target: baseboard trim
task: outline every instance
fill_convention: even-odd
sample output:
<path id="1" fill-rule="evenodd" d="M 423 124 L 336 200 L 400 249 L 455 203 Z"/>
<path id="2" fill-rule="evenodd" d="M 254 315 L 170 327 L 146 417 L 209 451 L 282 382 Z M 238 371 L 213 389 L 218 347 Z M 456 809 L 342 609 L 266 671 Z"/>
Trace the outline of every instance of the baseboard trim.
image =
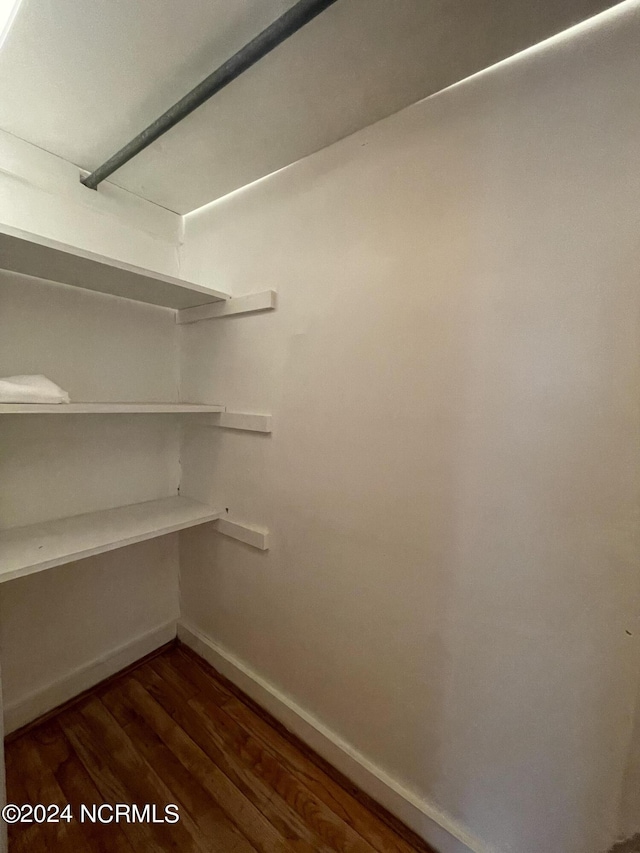
<path id="1" fill-rule="evenodd" d="M 372 762 L 284 694 L 256 673 L 231 653 L 221 647 L 182 618 L 177 627 L 178 639 L 205 660 L 281 723 L 290 731 L 366 793 L 441 853 L 497 853 L 472 835 L 464 828 L 434 805 L 410 790 Z"/>
<path id="2" fill-rule="evenodd" d="M 161 647 L 175 639 L 177 631 L 177 620 L 172 620 L 98 658 L 38 690 L 4 707 L 4 717 L 5 736 L 9 735 L 61 706 L 105 680 L 138 662 Z"/>

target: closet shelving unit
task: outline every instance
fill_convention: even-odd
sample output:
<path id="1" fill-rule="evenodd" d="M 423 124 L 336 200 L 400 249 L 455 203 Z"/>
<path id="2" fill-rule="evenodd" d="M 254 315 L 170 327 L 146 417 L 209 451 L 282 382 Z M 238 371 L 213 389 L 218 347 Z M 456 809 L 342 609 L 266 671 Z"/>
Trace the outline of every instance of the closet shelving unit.
<path id="1" fill-rule="evenodd" d="M 229 295 L 200 285 L 131 265 L 3 225 L 0 229 L 0 270 L 163 307 L 175 310 L 175 323 L 189 323 L 233 314 L 269 310 L 275 307 L 275 294 L 271 291 L 232 299 Z M 226 513 L 180 495 L 0 531 L 0 583 L 67 563 L 194 526 L 222 519 Z M 171 414 L 213 416 L 208 425 L 270 433 L 270 416 L 227 412 L 224 405 L 181 402 L 76 402 L 68 404 L 0 404 L 0 415 Z M 220 531 L 260 548 L 267 548 L 267 535 L 246 525 L 225 521 Z"/>

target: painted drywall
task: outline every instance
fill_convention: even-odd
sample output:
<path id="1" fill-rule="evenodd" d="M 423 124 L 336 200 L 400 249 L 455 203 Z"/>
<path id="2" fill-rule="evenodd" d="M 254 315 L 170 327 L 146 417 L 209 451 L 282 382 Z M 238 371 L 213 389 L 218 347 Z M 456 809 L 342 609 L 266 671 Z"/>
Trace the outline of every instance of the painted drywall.
<path id="1" fill-rule="evenodd" d="M 114 553 L 100 555 L 6 583 L 0 591 L 0 609 L 5 723 L 8 730 L 13 730 L 76 695 L 173 638 L 178 614 L 178 542 L 175 534 L 124 548 Z M 154 640 L 149 648 L 139 646 L 149 634 Z M 110 664 L 113 657 L 118 665 Z"/>
<path id="2" fill-rule="evenodd" d="M 627 2 L 592 22 L 463 82 L 186 218 L 182 275 L 240 294 L 272 287 L 279 292 L 276 313 L 182 326 L 183 384 L 187 396 L 215 396 L 234 409 L 273 413 L 273 436 L 190 428 L 183 449 L 183 491 L 205 500 L 223 499 L 233 515 L 270 528 L 270 551 L 260 552 L 202 529 L 181 535 L 182 614 L 192 629 L 330 730 L 420 802 L 475 838 L 473 849 L 517 853 L 603 853 L 620 835 L 640 828 L 640 815 L 620 823 L 633 740 L 640 658 L 638 539 L 640 342 L 638 272 L 640 85 L 640 3 Z"/>
<path id="3" fill-rule="evenodd" d="M 8 728 L 16 727 L 90 685 L 174 635 L 178 608 L 178 550 L 175 536 L 134 546 L 3 585 L 0 589 L 0 647 Z M 0 272 L 0 376 L 42 372 L 70 392 L 72 401 L 177 401 L 179 397 L 176 326 L 170 310 Z M 12 527 L 176 494 L 180 482 L 180 421 L 173 416 L 12 416 L 0 417 L 0 527 Z M 57 240 L 171 274 L 177 273 L 177 243 L 180 230 L 180 218 L 113 187 L 98 195 L 80 186 L 77 168 L 5 134 L 0 134 L 0 221 Z"/>

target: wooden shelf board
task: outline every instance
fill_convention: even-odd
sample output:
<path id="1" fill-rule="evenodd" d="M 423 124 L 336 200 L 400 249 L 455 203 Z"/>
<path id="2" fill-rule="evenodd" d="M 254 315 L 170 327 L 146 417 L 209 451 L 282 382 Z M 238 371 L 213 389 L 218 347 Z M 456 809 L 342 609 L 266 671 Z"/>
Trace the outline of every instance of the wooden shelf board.
<path id="1" fill-rule="evenodd" d="M 179 310 L 227 300 L 229 295 L 210 288 L 135 266 L 4 225 L 0 225 L 0 269 L 45 280 Z"/>
<path id="2" fill-rule="evenodd" d="M 40 524 L 11 528 L 0 532 L 0 583 L 160 536 L 217 519 L 225 514 L 223 509 L 219 511 L 181 495 L 127 506 L 65 518 Z"/>
<path id="3" fill-rule="evenodd" d="M 10 403 L 0 404 L 0 414 L 57 414 L 61 415 L 78 414 L 168 413 L 216 413 L 225 411 L 225 406 L 215 405 L 183 403 L 97 403 L 41 404 L 17 404 Z"/>

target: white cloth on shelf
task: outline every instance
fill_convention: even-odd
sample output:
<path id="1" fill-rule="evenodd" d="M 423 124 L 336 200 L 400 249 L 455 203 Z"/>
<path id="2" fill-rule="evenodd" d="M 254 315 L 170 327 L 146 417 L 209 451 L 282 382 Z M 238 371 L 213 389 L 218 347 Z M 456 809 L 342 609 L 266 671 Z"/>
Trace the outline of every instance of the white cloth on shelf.
<path id="1" fill-rule="evenodd" d="M 0 403 L 22 403 L 45 404 L 57 404 L 70 402 L 69 394 L 43 375 L 19 375 L 4 378 L 0 378 Z"/>

